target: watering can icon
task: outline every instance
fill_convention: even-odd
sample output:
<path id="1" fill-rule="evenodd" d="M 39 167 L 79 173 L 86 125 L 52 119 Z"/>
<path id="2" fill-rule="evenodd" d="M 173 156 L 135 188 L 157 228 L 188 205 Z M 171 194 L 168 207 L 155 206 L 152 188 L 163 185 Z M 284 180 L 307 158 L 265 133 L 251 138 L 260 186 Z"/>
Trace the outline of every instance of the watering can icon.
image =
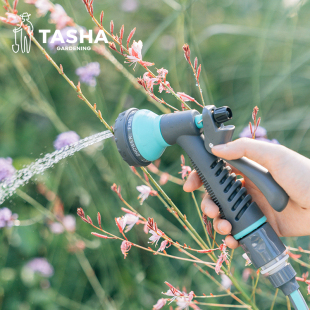
<path id="1" fill-rule="evenodd" d="M 15 35 L 15 44 L 12 45 L 12 49 L 14 53 L 18 53 L 20 49 L 22 53 L 28 53 L 30 52 L 31 44 L 31 40 L 24 29 L 21 26 L 17 28 L 12 29 Z M 23 19 L 22 20 L 23 24 L 28 26 L 28 29 L 32 32 L 34 28 L 32 24 L 29 20 L 29 18 L 31 15 L 26 12 L 19 16 Z M 18 42 L 18 35 L 20 38 L 20 44 L 16 43 Z"/>

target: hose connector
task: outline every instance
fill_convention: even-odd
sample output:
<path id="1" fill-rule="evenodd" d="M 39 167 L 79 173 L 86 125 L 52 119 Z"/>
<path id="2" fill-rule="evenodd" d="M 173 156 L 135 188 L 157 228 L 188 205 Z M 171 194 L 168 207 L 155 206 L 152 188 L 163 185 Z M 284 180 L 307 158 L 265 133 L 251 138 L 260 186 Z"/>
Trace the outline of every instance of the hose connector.
<path id="1" fill-rule="evenodd" d="M 261 274 L 267 277 L 275 288 L 281 289 L 286 296 L 288 296 L 299 288 L 299 286 L 295 278 L 296 273 L 292 266 L 287 261 L 289 257 L 286 253 L 286 248 L 269 223 L 265 223 L 259 228 L 240 240 L 239 241 L 241 245 L 251 260 L 255 268 L 261 268 Z"/>

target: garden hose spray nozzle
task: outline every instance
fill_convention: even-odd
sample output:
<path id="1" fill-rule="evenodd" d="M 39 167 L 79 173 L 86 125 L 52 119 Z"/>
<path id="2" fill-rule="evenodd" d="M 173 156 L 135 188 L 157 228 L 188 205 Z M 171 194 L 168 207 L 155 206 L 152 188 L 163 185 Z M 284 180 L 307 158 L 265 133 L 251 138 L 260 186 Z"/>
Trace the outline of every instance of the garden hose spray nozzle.
<path id="1" fill-rule="evenodd" d="M 116 120 L 114 128 L 115 139 L 118 150 L 124 160 L 131 166 L 147 166 L 153 161 L 161 157 L 166 147 L 176 144 L 180 145 L 189 157 L 192 165 L 198 174 L 210 196 L 219 208 L 221 216 L 232 224 L 232 235 L 238 240 L 256 268 L 261 268 L 261 273 L 268 277 L 273 286 L 282 290 L 284 294 L 290 298 L 296 309 L 309 309 L 299 291 L 299 286 L 295 279 L 296 272 L 287 261 L 286 248 L 271 226 L 266 222 L 266 218 L 240 181 L 236 179 L 236 175 L 226 166 L 226 162 L 212 154 L 211 148 L 215 145 L 231 142 L 235 126 L 223 124 L 232 118 L 232 110 L 228 107 L 215 108 L 212 104 L 203 108 L 202 114 L 195 110 L 184 111 L 160 116 L 148 110 L 140 110 L 133 108 L 121 113 Z M 255 162 L 244 157 L 237 160 L 226 161 L 254 182 L 264 195 L 272 207 L 279 212 L 285 208 L 289 199 L 287 194 L 274 180 L 267 170 Z"/>

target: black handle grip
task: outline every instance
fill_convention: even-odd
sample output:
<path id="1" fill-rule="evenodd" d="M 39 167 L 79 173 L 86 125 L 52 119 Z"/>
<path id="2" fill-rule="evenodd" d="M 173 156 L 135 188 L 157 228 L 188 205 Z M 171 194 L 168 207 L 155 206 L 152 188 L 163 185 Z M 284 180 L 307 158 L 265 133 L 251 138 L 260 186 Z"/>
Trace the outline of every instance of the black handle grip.
<path id="1" fill-rule="evenodd" d="M 226 161 L 230 164 L 237 169 L 251 180 L 260 190 L 266 198 L 269 203 L 276 211 L 280 212 L 284 210 L 287 205 L 289 198 L 287 194 L 275 181 L 267 169 L 263 167 L 255 162 L 245 157 L 236 160 Z"/>
<path id="2" fill-rule="evenodd" d="M 189 157 L 194 167 L 197 171 L 205 187 L 212 199 L 219 207 L 222 217 L 228 220 L 232 225 L 232 235 L 235 235 L 244 230 L 259 220 L 264 216 L 256 203 L 252 201 L 251 195 L 247 194 L 247 190 L 243 187 L 241 181 L 236 179 L 236 175 L 227 168 L 224 161 L 209 153 L 204 146 L 204 141 L 202 136 L 190 136 L 184 135 L 177 138 L 177 143 L 182 147 Z"/>

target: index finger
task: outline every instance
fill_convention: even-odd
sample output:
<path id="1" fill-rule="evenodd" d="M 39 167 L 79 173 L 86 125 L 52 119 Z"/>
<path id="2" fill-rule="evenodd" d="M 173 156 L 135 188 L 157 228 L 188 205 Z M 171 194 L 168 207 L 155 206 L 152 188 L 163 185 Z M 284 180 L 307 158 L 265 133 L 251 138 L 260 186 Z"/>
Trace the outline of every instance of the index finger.
<path id="1" fill-rule="evenodd" d="M 197 170 L 196 172 L 195 170 L 191 172 L 188 178 L 184 184 L 183 186 L 183 190 L 186 192 L 191 192 L 200 188 L 203 184 L 198 175 Z"/>

